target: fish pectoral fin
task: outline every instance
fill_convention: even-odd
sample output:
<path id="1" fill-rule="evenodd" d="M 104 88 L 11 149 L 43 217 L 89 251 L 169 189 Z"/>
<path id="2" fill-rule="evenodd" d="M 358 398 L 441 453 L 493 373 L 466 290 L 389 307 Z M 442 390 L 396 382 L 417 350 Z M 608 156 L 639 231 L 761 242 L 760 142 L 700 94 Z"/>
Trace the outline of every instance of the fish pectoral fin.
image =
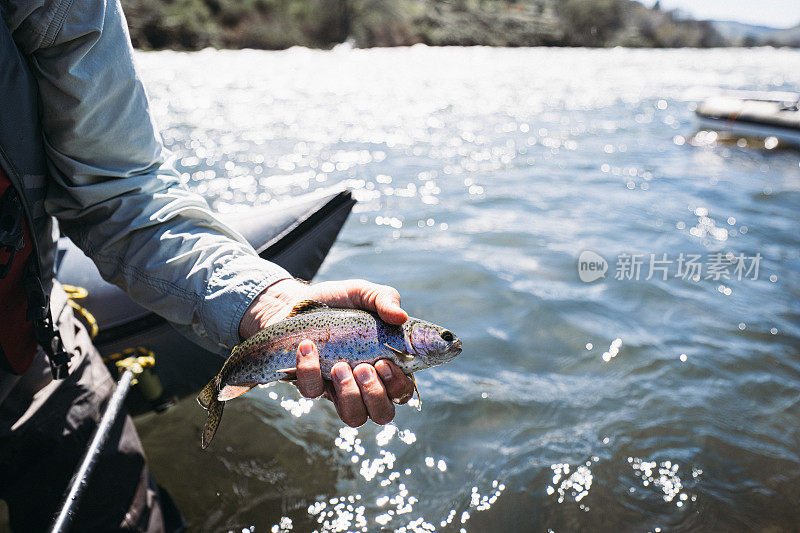
<path id="1" fill-rule="evenodd" d="M 328 305 L 318 301 L 314 300 L 304 300 L 297 303 L 293 308 L 287 318 L 295 316 L 300 314 L 305 313 L 324 308 L 328 308 Z"/>
<path id="2" fill-rule="evenodd" d="M 231 400 L 238 397 L 247 392 L 257 384 L 242 384 L 240 385 L 225 385 L 219 392 L 217 396 L 217 400 L 223 402 Z"/>
<path id="3" fill-rule="evenodd" d="M 414 355 L 400 350 L 384 342 L 384 346 L 403 360 L 412 360 L 414 357 Z"/>
<path id="4" fill-rule="evenodd" d="M 297 381 L 297 372 L 295 367 L 290 368 L 286 368 L 278 370 L 277 373 L 279 374 L 283 373 L 285 375 L 279 378 L 280 381 L 286 382 Z"/>

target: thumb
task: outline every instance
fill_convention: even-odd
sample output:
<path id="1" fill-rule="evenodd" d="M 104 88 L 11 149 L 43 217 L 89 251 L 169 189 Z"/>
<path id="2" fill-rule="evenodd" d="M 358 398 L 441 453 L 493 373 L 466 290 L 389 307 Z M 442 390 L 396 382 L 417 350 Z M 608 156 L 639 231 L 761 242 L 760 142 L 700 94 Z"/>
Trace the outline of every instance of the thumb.
<path id="1" fill-rule="evenodd" d="M 376 309 L 380 317 L 388 323 L 399 325 L 404 323 L 408 319 L 408 315 L 401 307 L 401 298 L 399 293 L 396 289 L 387 286 L 382 288 L 376 300 Z"/>

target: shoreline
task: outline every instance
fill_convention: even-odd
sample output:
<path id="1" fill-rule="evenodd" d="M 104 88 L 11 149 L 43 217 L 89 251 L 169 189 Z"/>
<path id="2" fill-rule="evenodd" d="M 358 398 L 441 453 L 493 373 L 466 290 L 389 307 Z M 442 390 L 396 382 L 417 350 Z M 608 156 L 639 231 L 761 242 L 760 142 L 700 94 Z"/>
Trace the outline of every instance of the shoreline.
<path id="1" fill-rule="evenodd" d="M 551 45 L 524 46 L 474 45 L 430 45 L 421 43 L 405 45 L 362 47 L 348 46 L 348 43 L 339 43 L 336 45 L 328 48 L 293 45 L 286 48 L 272 49 L 245 47 L 238 48 L 209 46 L 197 49 L 188 49 L 162 48 L 158 49 L 134 47 L 135 51 L 147 53 L 155 52 L 198 53 L 210 51 L 234 52 L 238 51 L 283 52 L 294 50 L 302 50 L 318 52 L 334 52 L 338 50 L 356 50 L 363 51 L 389 49 L 412 49 L 416 48 L 447 49 L 469 48 L 474 49 L 502 49 L 515 50 L 538 49 L 561 50 L 575 50 L 579 49 L 601 51 L 624 50 L 659 51 L 677 51 L 694 50 L 701 51 L 724 50 L 744 50 L 757 51 L 761 50 L 788 51 L 800 51 L 800 47 L 786 46 L 760 45 L 756 46 L 730 45 L 714 47 L 646 47 L 616 46 L 601 47 L 581 46 Z"/>
<path id="2" fill-rule="evenodd" d="M 634 0 L 368 0 L 177 0 L 167 3 L 151 0 L 127 0 L 123 3 L 134 47 L 141 49 L 199 50 L 205 48 L 281 50 L 296 46 L 320 49 L 329 49 L 347 42 L 358 48 L 409 46 L 422 43 L 429 46 L 574 47 L 612 48 L 619 46 L 634 48 L 709 48 L 737 45 L 783 44 L 800 46 L 800 39 L 770 42 L 724 37 L 713 22 L 685 19 L 678 12 L 661 10 L 658 4 L 648 7 Z"/>

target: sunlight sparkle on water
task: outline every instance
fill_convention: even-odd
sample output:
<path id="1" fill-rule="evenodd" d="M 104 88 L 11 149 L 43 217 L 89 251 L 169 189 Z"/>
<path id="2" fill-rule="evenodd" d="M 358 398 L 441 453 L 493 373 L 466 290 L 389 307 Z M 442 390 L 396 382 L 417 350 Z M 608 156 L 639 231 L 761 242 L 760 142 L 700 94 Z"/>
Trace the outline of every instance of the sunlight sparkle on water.
<path id="1" fill-rule="evenodd" d="M 418 439 L 411 429 L 400 429 L 394 424 L 388 424 L 375 433 L 375 455 L 370 451 L 373 447 L 363 442 L 358 428 L 341 427 L 333 445 L 344 452 L 352 454 L 350 458 L 353 463 L 359 463 L 358 475 L 362 480 L 383 493 L 375 497 L 374 505 L 354 505 L 363 498 L 361 494 L 320 499 L 308 507 L 307 512 L 319 525 L 318 532 L 370 531 L 372 522 L 380 527 L 390 527 L 397 532 L 435 531 L 436 527 L 422 515 L 412 519 L 405 518 L 412 514 L 420 500 L 411 491 L 413 469 L 409 467 L 395 469 L 399 454 L 385 448 L 391 445 L 395 437 L 406 446 L 412 446 Z M 489 510 L 505 489 L 505 485 L 494 479 L 490 490 L 484 494 L 480 493 L 477 485 L 472 487 L 472 491 L 464 500 L 462 505 L 449 510 L 447 516 L 437 520 L 444 527 L 458 518 L 463 531 L 473 512 L 481 512 Z M 440 475 L 446 475 L 449 470 L 446 459 L 427 456 L 423 461 L 425 468 L 419 471 L 417 476 L 423 475 L 422 470 L 435 471 Z"/>
<path id="2" fill-rule="evenodd" d="M 622 340 L 619 338 L 617 338 L 612 341 L 608 350 L 602 354 L 602 358 L 604 362 L 608 362 L 617 356 L 622 345 Z"/>
<path id="3" fill-rule="evenodd" d="M 704 207 L 698 207 L 694 210 L 694 214 L 698 217 L 698 223 L 689 230 L 690 235 L 702 239 L 709 236 L 718 241 L 724 242 L 728 239 L 729 235 L 735 235 L 737 230 L 729 230 L 724 227 L 718 226 L 715 220 L 708 216 L 708 209 Z"/>
<path id="4" fill-rule="evenodd" d="M 287 533 L 293 529 L 293 524 L 291 518 L 285 516 L 280 519 L 278 524 L 272 526 L 271 533 Z"/>
<path id="5" fill-rule="evenodd" d="M 294 416 L 298 418 L 310 412 L 311 408 L 314 404 L 313 400 L 302 398 L 298 400 L 283 398 L 280 403 L 283 408 Z"/>
<path id="6" fill-rule="evenodd" d="M 593 482 L 593 475 L 590 469 L 593 461 L 597 461 L 598 457 L 593 457 L 582 464 L 578 465 L 576 469 L 571 471 L 570 463 L 557 463 L 550 466 L 553 473 L 551 484 L 546 487 L 546 493 L 549 495 L 558 494 L 557 499 L 558 503 L 563 503 L 567 497 L 572 497 L 577 504 L 588 495 Z M 589 508 L 581 505 L 582 510 L 588 511 Z"/>
<path id="7" fill-rule="evenodd" d="M 680 476 L 678 475 L 679 465 L 668 460 L 658 463 L 655 461 L 647 461 L 640 458 L 633 457 L 629 457 L 628 461 L 637 476 L 641 478 L 642 484 L 645 488 L 652 486 L 660 490 L 662 497 L 665 502 L 675 502 L 676 507 L 682 507 L 685 501 L 689 499 L 689 495 L 685 492 Z M 692 475 L 696 479 L 702 471 L 697 470 L 693 470 Z M 695 501 L 695 497 L 692 497 L 692 501 Z"/>

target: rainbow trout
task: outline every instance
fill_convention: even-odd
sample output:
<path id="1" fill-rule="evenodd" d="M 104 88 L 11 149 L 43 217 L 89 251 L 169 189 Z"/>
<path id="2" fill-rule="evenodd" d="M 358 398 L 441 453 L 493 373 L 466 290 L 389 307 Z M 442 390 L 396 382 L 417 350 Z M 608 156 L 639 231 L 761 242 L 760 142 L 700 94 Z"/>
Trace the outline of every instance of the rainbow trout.
<path id="1" fill-rule="evenodd" d="M 295 369 L 297 349 L 301 341 L 308 339 L 315 343 L 319 351 L 321 374 L 324 379 L 330 379 L 332 367 L 339 361 L 348 362 L 352 368 L 364 362 L 373 364 L 382 358 L 392 361 L 406 374 L 412 377 L 414 372 L 443 364 L 461 354 L 461 341 L 451 332 L 432 323 L 411 317 L 401 326 L 390 325 L 382 321 L 376 314 L 360 310 L 331 308 L 322 303 L 308 300 L 299 303 L 285 320 L 265 328 L 234 348 L 218 375 L 213 378 L 198 395 L 198 401 L 208 414 L 201 441 L 203 450 L 208 447 L 215 434 L 220 422 L 225 402 L 240 396 L 255 386 L 281 380 L 287 381 L 297 378 Z"/>

